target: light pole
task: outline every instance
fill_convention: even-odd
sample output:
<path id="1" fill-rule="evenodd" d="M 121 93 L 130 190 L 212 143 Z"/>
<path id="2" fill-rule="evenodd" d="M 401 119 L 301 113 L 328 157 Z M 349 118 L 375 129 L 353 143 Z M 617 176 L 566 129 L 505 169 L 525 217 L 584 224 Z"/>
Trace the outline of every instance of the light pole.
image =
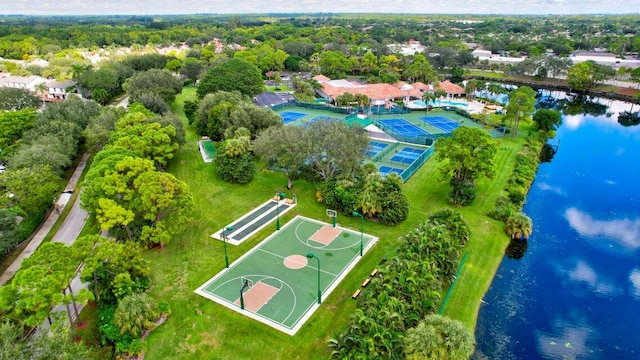
<path id="1" fill-rule="evenodd" d="M 360 249 L 360 256 L 363 256 L 363 240 L 364 222 L 364 216 L 358 212 L 356 211 L 355 210 L 352 214 L 353 216 L 357 216 L 361 217 L 361 228 Z"/>
<path id="2" fill-rule="evenodd" d="M 222 229 L 222 237 L 224 246 L 225 266 L 227 268 L 229 268 L 229 261 L 227 253 L 227 249 L 226 245 L 227 241 L 227 237 L 225 233 L 225 231 L 232 231 L 233 229 L 234 228 L 230 226 Z"/>
<path id="3" fill-rule="evenodd" d="M 321 296 L 320 277 L 320 262 L 319 258 L 312 253 L 308 253 L 306 256 L 309 258 L 315 258 L 317 261 L 317 269 L 318 277 L 317 275 L 318 280 L 317 297 L 318 304 L 321 304 Z"/>
<path id="4" fill-rule="evenodd" d="M 276 194 L 276 213 L 277 217 L 276 222 L 276 230 L 280 230 L 279 207 L 279 204 L 280 200 L 284 198 L 287 195 L 284 193 L 280 193 L 277 189 Z"/>

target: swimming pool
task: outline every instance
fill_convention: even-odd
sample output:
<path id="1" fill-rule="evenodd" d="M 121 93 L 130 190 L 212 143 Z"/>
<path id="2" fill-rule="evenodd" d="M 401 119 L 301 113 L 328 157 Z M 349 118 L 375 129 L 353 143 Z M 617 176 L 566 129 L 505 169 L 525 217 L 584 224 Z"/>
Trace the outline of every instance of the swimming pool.
<path id="1" fill-rule="evenodd" d="M 443 101 L 437 100 L 430 101 L 426 103 L 422 100 L 415 100 L 410 102 L 411 105 L 418 107 L 425 107 L 428 105 L 435 107 L 451 106 L 456 107 L 466 107 L 469 105 L 465 102 L 459 102 L 447 100 Z"/>

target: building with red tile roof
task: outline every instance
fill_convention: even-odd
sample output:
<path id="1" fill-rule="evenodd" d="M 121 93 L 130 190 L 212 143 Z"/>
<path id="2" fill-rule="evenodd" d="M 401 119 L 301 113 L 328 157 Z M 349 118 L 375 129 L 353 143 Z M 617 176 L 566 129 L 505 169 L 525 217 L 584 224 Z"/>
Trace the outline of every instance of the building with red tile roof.
<path id="1" fill-rule="evenodd" d="M 436 86 L 436 90 L 442 90 L 446 92 L 448 97 L 449 96 L 455 97 L 458 96 L 463 96 L 465 93 L 465 89 L 458 85 L 453 83 L 448 80 L 446 80 L 441 82 Z"/>

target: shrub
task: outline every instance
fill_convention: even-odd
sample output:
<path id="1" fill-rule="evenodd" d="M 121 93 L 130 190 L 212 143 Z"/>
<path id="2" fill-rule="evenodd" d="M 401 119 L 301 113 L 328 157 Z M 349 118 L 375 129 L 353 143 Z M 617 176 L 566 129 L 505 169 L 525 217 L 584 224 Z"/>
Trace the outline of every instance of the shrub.
<path id="1" fill-rule="evenodd" d="M 515 186 L 508 189 L 508 197 L 511 202 L 517 207 L 521 207 L 526 197 L 526 190 L 522 187 Z"/>
<path id="2" fill-rule="evenodd" d="M 408 217 L 409 211 L 409 202 L 406 196 L 402 193 L 394 193 L 382 198 L 382 211 L 378 215 L 380 222 L 386 225 L 395 225 L 403 221 Z"/>
<path id="3" fill-rule="evenodd" d="M 469 180 L 465 180 L 459 181 L 452 177 L 450 184 L 452 186 L 452 190 L 449 194 L 449 201 L 454 204 L 464 206 L 471 204 L 475 198 L 477 194 L 477 189 L 473 181 Z"/>
<path id="4" fill-rule="evenodd" d="M 489 211 L 488 216 L 496 220 L 506 221 L 510 216 L 514 214 L 517 210 L 516 206 L 512 203 L 511 203 L 509 199 L 501 195 L 496 201 L 495 208 Z"/>
<path id="5" fill-rule="evenodd" d="M 217 166 L 216 168 L 218 174 L 223 181 L 240 184 L 245 184 L 251 182 L 255 174 L 255 166 L 252 154 L 250 153 L 246 153 L 239 156 L 227 156 L 222 150 L 216 153 L 214 160 Z"/>

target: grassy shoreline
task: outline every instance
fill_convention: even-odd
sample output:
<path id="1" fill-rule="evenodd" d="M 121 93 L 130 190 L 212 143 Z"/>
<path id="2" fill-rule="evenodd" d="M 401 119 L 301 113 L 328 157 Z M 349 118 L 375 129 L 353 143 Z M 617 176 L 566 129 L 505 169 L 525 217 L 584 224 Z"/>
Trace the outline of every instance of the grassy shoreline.
<path id="1" fill-rule="evenodd" d="M 252 183 L 245 185 L 233 185 L 222 182 L 214 175 L 214 163 L 204 164 L 196 145 L 198 137 L 192 128 L 187 127 L 187 144 L 178 151 L 168 170 L 189 185 L 196 201 L 196 213 L 194 221 L 188 229 L 173 240 L 164 250 L 154 249 L 144 255 L 151 262 L 154 286 L 150 294 L 156 299 L 169 302 L 172 308 L 172 314 L 168 321 L 152 333 L 147 340 L 147 359 L 184 359 L 213 358 L 219 359 L 256 358 L 323 359 L 328 357 L 327 340 L 346 326 L 349 316 L 355 308 L 355 302 L 349 298 L 383 257 L 393 256 L 398 244 L 398 239 L 436 210 L 450 206 L 445 197 L 449 189 L 448 180 L 439 173 L 435 159 L 430 159 L 404 186 L 405 193 L 410 200 L 410 215 L 405 222 L 395 227 L 388 227 L 369 221 L 365 222 L 365 231 L 379 237 L 380 241 L 325 301 L 322 306 L 295 336 L 286 335 L 222 307 L 193 293 L 194 289 L 224 268 L 222 244 L 209 238 L 210 234 L 265 200 L 277 189 L 283 189 L 287 178 L 282 174 L 265 170 L 259 171 Z M 500 263 L 509 239 L 504 233 L 502 223 L 491 219 L 486 215 L 502 192 L 512 168 L 514 157 L 524 142 L 523 138 L 506 138 L 500 140 L 499 150 L 496 160 L 496 175 L 494 179 L 479 181 L 478 197 L 472 206 L 458 209 L 471 228 L 472 234 L 467 249 L 469 256 L 445 310 L 445 315 L 460 320 L 473 331 L 481 299 L 487 290 Z M 296 181 L 293 189 L 299 201 L 298 206 L 282 217 L 284 223 L 299 214 L 326 221 L 323 206 L 315 200 L 315 185 L 302 181 Z M 229 258 L 233 261 L 254 246 L 275 229 L 268 227 L 238 247 L 228 246 Z M 182 107 L 184 100 L 195 98 L 195 89 L 187 88 L 178 98 L 173 108 L 174 112 L 183 118 Z M 338 223 L 348 228 L 359 229 L 359 219 L 338 215 Z"/>

